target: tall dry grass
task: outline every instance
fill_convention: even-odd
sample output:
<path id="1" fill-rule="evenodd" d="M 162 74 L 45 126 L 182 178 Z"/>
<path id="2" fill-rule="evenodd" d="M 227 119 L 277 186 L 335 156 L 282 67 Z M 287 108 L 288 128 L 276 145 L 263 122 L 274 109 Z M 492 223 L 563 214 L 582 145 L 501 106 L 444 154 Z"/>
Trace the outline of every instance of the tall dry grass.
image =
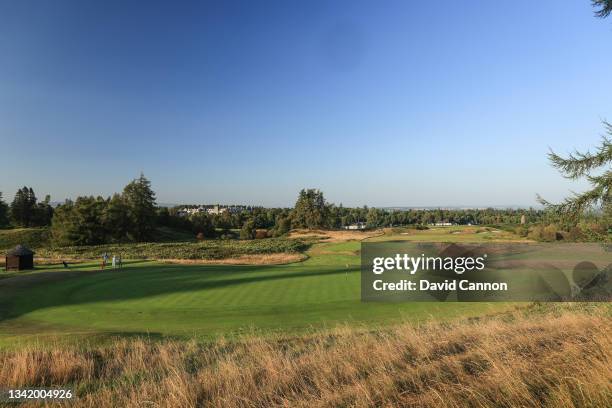
<path id="1" fill-rule="evenodd" d="M 73 387 L 79 397 L 70 404 L 79 407 L 269 407 L 273 406 L 302 407 L 382 406 L 485 407 L 547 406 L 554 407 L 612 407 L 612 367 L 609 356 L 612 349 L 610 308 L 606 305 L 565 304 L 537 306 L 489 318 L 467 320 L 454 323 L 437 323 L 416 327 L 406 324 L 391 329 L 366 331 L 343 327 L 332 332 L 291 339 L 251 337 L 233 341 L 219 340 L 210 344 L 174 341 L 117 340 L 113 345 L 86 348 L 56 347 L 49 350 L 27 348 L 0 353 L 0 384 L 14 387 L 37 386 Z"/>

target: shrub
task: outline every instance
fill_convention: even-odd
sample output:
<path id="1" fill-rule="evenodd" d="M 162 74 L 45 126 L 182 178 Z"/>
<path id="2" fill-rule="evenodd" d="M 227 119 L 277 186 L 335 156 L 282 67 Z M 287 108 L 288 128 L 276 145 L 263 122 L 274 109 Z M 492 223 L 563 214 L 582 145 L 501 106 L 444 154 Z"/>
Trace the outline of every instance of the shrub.
<path id="1" fill-rule="evenodd" d="M 543 228 L 542 237 L 544 240 L 549 241 L 555 241 L 561 239 L 563 239 L 562 235 L 558 232 L 558 228 L 555 224 L 551 224 Z"/>
<path id="2" fill-rule="evenodd" d="M 254 239 L 256 236 L 256 228 L 255 224 L 253 220 L 248 220 L 243 226 L 240 232 L 240 238 L 243 239 Z"/>
<path id="3" fill-rule="evenodd" d="M 268 236 L 268 231 L 265 229 L 257 229 L 255 233 L 255 239 L 260 239 L 267 238 Z"/>
<path id="4" fill-rule="evenodd" d="M 529 229 L 528 236 L 529 238 L 534 240 L 539 241 L 543 239 L 543 227 L 540 225 L 536 225 Z"/>
<path id="5" fill-rule="evenodd" d="M 273 232 L 273 235 L 278 237 L 287 234 L 291 229 L 291 221 L 289 217 L 281 217 L 277 220 L 275 228 Z"/>
<path id="6" fill-rule="evenodd" d="M 522 237 L 527 237 L 529 233 L 529 231 L 527 227 L 523 225 L 519 226 L 518 226 L 514 229 L 514 233 L 519 236 Z"/>
<path id="7" fill-rule="evenodd" d="M 545 226 L 543 225 L 537 225 L 529 229 L 528 237 L 534 240 L 551 242 L 565 239 L 569 237 L 568 233 L 560 230 L 556 224 L 550 224 Z"/>

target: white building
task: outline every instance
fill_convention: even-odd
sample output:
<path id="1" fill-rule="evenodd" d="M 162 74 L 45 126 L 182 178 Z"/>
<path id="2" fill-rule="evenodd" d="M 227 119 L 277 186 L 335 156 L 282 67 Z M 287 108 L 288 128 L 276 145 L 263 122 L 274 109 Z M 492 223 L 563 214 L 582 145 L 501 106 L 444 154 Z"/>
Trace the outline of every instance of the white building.
<path id="1" fill-rule="evenodd" d="M 223 213 L 227 211 L 227 208 L 223 207 L 218 206 L 220 205 L 216 205 L 211 208 L 208 208 L 207 210 L 208 214 L 214 215 L 218 215 Z"/>
<path id="2" fill-rule="evenodd" d="M 362 222 L 359 222 L 357 223 L 345 226 L 344 228 L 348 230 L 361 230 L 366 228 L 366 223 Z"/>

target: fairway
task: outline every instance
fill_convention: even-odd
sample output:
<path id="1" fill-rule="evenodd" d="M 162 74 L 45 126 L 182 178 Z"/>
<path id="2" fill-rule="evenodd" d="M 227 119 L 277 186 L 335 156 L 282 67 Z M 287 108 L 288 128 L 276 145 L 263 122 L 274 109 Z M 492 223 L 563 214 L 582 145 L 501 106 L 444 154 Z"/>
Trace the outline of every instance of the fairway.
<path id="1" fill-rule="evenodd" d="M 507 307 L 500 304 L 447 303 L 364 304 L 360 302 L 359 241 L 315 245 L 306 261 L 292 264 L 268 266 L 181 265 L 150 262 L 130 262 L 121 270 L 99 272 L 93 264 L 85 264 L 68 273 L 58 270 L 51 270 L 0 281 L 0 342 L 10 344 L 11 340 L 60 335 L 146 334 L 152 336 L 185 336 L 208 337 L 254 331 L 289 333 L 311 329 L 334 327 L 344 323 L 374 326 L 409 320 L 416 321 L 482 314 Z"/>

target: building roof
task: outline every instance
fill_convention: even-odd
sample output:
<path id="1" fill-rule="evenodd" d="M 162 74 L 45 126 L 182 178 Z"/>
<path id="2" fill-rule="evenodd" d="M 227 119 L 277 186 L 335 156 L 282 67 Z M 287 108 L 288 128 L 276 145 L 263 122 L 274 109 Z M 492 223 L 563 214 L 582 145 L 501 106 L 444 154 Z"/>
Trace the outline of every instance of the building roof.
<path id="1" fill-rule="evenodd" d="M 28 248 L 22 245 L 17 245 L 14 249 L 10 250 L 7 254 L 7 256 L 23 256 L 32 255 L 35 253 Z"/>

